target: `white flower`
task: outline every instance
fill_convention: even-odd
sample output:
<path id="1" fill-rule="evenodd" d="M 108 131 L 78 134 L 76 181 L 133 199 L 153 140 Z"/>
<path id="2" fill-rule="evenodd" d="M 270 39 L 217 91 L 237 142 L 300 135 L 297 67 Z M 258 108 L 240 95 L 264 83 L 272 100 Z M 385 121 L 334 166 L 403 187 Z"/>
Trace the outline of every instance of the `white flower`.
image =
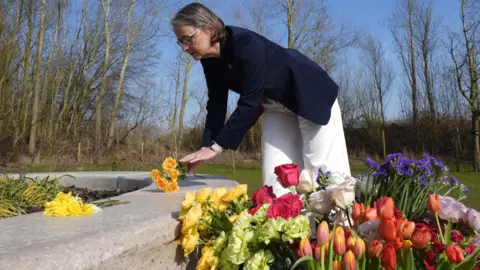
<path id="1" fill-rule="evenodd" d="M 297 186 L 296 187 L 297 193 L 302 194 L 307 193 L 312 191 L 318 187 L 318 183 L 316 181 L 316 173 L 312 171 L 306 170 L 302 170 L 299 178 L 299 182 Z"/>
<path id="2" fill-rule="evenodd" d="M 471 241 L 471 243 L 477 247 L 480 246 L 480 235 L 477 235 L 473 237 Z"/>
<path id="3" fill-rule="evenodd" d="M 477 232 L 480 232 L 480 212 L 479 212 L 472 208 L 469 208 L 466 213 L 468 221 L 468 224 L 470 228 Z"/>
<path id="4" fill-rule="evenodd" d="M 101 208 L 94 204 L 92 204 L 92 207 L 95 213 L 97 213 L 103 211 Z"/>
<path id="5" fill-rule="evenodd" d="M 452 220 L 454 223 L 462 221 L 466 223 L 467 222 L 468 222 L 466 213 L 468 209 L 465 205 L 451 197 L 445 196 L 440 196 L 441 204 L 441 208 L 438 214 L 441 219 L 448 220 Z"/>
<path id="6" fill-rule="evenodd" d="M 336 185 L 340 184 L 345 181 L 346 181 L 346 175 L 340 172 L 333 172 L 329 174 L 326 180 L 327 185 Z"/>
<path id="7" fill-rule="evenodd" d="M 325 190 L 321 190 L 313 193 L 309 196 L 308 200 L 310 205 L 310 210 L 315 213 L 323 215 L 328 214 L 335 206 L 340 208 L 345 209 L 350 206 L 353 202 L 355 198 L 355 187 L 356 181 L 349 180 L 351 181 L 345 181 L 338 185 L 327 186 Z"/>
<path id="8" fill-rule="evenodd" d="M 310 207 L 310 211 L 317 214 L 324 215 L 328 214 L 333 208 L 335 206 L 331 198 L 328 190 L 321 190 L 311 194 L 308 199 Z"/>
<path id="9" fill-rule="evenodd" d="M 355 186 L 356 182 L 354 181 L 345 181 L 338 185 L 333 185 L 326 188 L 330 194 L 331 199 L 333 200 L 335 205 L 342 209 L 345 209 L 352 204 L 353 204 L 355 197 Z"/>

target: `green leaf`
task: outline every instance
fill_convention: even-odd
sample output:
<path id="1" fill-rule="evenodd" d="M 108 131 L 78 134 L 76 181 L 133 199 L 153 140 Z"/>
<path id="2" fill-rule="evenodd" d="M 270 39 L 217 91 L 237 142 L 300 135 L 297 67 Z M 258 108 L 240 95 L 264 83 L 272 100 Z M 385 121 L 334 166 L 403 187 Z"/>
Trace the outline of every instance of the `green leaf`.
<path id="1" fill-rule="evenodd" d="M 455 269 L 462 270 L 469 270 L 473 268 L 477 262 L 477 257 L 479 256 L 480 252 L 480 247 L 477 247 L 473 253 L 465 257 L 464 261 L 458 265 Z"/>
<path id="2" fill-rule="evenodd" d="M 435 269 L 436 270 L 451 270 L 452 268 L 449 262 L 447 261 L 446 261 L 442 262 L 443 263 L 437 265 Z"/>
<path id="3" fill-rule="evenodd" d="M 413 253 L 413 249 L 411 247 L 408 251 L 407 255 L 405 259 L 405 268 L 410 270 L 414 270 L 416 269 L 415 265 L 415 261 Z"/>
<path id="4" fill-rule="evenodd" d="M 302 257 L 295 262 L 291 269 L 292 270 L 299 266 L 301 263 L 306 262 L 312 260 L 314 260 L 312 256 L 305 256 L 303 257 Z"/>
<path id="5" fill-rule="evenodd" d="M 380 262 L 378 258 L 376 259 L 369 259 L 369 260 L 366 265 L 367 265 L 366 270 L 368 269 L 369 270 L 378 270 L 380 267 Z"/>
<path id="6" fill-rule="evenodd" d="M 453 224 L 451 220 L 448 223 L 448 224 L 445 230 L 444 237 L 444 244 L 447 245 L 451 242 L 451 233 Z"/>

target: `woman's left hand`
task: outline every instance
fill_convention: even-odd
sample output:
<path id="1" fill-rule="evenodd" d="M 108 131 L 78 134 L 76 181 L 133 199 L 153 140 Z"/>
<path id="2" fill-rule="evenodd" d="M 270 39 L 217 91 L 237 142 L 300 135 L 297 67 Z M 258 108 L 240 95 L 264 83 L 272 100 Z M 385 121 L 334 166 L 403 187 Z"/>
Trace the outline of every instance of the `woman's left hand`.
<path id="1" fill-rule="evenodd" d="M 188 155 L 181 159 L 180 160 L 181 163 L 195 163 L 208 160 L 214 158 L 217 154 L 217 152 L 208 147 L 202 147 L 200 150 L 194 153 Z"/>

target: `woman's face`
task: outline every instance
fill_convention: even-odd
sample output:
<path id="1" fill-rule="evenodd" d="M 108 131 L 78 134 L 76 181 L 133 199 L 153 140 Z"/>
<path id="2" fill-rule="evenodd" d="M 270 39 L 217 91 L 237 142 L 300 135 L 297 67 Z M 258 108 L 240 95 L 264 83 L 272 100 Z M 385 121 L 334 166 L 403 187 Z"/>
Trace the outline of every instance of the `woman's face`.
<path id="1" fill-rule="evenodd" d="M 175 25 L 173 29 L 177 38 L 177 44 L 182 46 L 183 51 L 189 53 L 195 60 L 199 60 L 206 57 L 212 46 L 210 39 L 210 31 L 206 30 L 197 29 L 192 26 L 188 25 Z"/>

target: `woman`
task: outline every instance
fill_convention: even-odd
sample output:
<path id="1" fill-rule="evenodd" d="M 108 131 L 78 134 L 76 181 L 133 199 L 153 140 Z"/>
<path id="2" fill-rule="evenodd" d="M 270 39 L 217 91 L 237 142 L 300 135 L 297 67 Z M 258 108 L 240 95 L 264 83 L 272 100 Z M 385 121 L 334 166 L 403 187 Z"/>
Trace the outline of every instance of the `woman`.
<path id="1" fill-rule="evenodd" d="M 249 30 L 233 26 L 225 26 L 222 20 L 202 4 L 192 3 L 182 8 L 171 21 L 180 46 L 196 60 L 200 60 L 204 71 L 208 92 L 207 113 L 205 127 L 200 150 L 184 157 L 180 162 L 189 164 L 189 173 L 193 173 L 200 164 L 212 158 L 225 149 L 237 149 L 247 132 L 257 120 L 260 115 L 264 113 L 262 136 L 262 159 L 263 183 L 272 186 L 277 197 L 289 191 L 278 184 L 274 170 L 276 166 L 288 163 L 295 163 L 301 167 L 301 178 L 315 183 L 318 169 L 342 172 L 350 176 L 350 170 L 339 105 L 337 101 L 338 87 L 328 74 L 315 63 L 294 49 L 286 49 Z M 237 107 L 226 122 L 227 102 L 229 89 L 240 95 Z"/>

